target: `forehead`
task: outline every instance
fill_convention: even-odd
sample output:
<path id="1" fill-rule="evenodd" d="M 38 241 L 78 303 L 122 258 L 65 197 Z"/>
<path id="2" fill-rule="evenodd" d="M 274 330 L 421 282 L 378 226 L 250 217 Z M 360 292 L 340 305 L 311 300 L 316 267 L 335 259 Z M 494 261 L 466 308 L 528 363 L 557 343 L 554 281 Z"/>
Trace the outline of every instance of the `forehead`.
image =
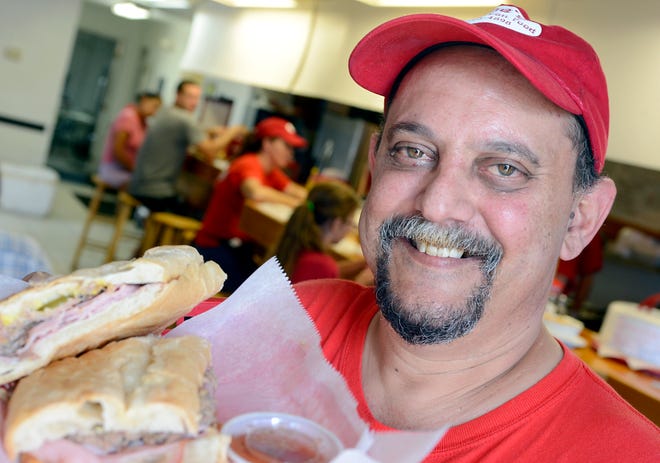
<path id="1" fill-rule="evenodd" d="M 181 94 L 191 95 L 195 95 L 200 93 L 201 91 L 201 87 L 195 84 L 187 84 L 183 86 Z"/>
<path id="2" fill-rule="evenodd" d="M 493 49 L 477 45 L 463 44 L 443 47 L 426 54 L 407 69 L 403 75 L 399 77 L 399 86 L 395 85 L 389 98 L 391 107 L 395 103 L 399 94 L 407 88 L 420 88 L 424 91 L 442 90 L 442 86 L 449 86 L 454 83 L 465 84 L 466 91 L 471 84 L 477 89 L 486 90 L 491 89 L 513 102 L 548 110 L 572 117 L 568 112 L 558 107 L 537 90 L 517 69 Z"/>

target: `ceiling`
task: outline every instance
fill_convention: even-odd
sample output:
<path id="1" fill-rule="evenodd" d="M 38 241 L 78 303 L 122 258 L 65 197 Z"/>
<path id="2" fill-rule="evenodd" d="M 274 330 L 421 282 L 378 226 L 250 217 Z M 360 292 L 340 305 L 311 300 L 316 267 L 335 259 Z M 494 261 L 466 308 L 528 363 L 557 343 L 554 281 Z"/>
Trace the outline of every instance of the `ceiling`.
<path id="1" fill-rule="evenodd" d="M 196 8 L 207 3 L 218 3 L 211 0 L 131 0 L 136 4 L 150 10 L 154 19 L 167 19 L 168 17 L 181 18 L 192 18 Z M 341 7 L 341 4 L 357 3 L 359 0 L 297 0 L 298 4 L 300 8 L 308 8 L 315 5 L 334 6 Z M 513 3 L 523 8 L 533 11 L 545 10 L 551 6 L 552 0 L 518 0 Z M 394 7 L 381 7 L 367 6 L 371 8 L 387 8 L 394 11 L 398 9 L 426 11 L 441 11 L 443 7 L 421 7 L 417 8 L 405 7 L 398 8 Z M 83 0 L 92 3 L 110 6 L 121 1 L 128 1 L 126 0 Z M 483 10 L 484 7 L 466 8 L 466 10 L 472 10 L 476 9 Z M 182 4 L 187 4 L 187 7 L 181 7 Z M 502 3 L 508 3 L 503 0 Z"/>

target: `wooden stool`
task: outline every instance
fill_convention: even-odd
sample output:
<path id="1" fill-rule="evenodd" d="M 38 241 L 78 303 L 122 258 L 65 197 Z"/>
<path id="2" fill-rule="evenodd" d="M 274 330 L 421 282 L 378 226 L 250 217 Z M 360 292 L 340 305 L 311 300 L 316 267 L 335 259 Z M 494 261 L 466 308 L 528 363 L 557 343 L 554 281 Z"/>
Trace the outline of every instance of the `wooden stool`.
<path id="1" fill-rule="evenodd" d="M 78 244 L 74 254 L 71 267 L 75 271 L 79 265 L 80 258 L 85 247 L 98 249 L 106 251 L 104 262 L 109 262 L 115 260 L 115 254 L 118 243 L 122 235 L 124 226 L 130 217 L 132 210 L 140 204 L 137 200 L 124 191 L 113 187 L 103 181 L 97 174 L 92 177 L 92 182 L 96 187 L 88 208 L 88 212 Z M 109 243 L 94 239 L 89 237 L 91 227 L 94 222 L 102 222 L 114 224 L 114 228 L 113 235 Z M 118 192 L 118 205 L 114 216 L 107 216 L 98 214 L 101 203 L 104 195 L 109 192 Z"/>
<path id="2" fill-rule="evenodd" d="M 145 224 L 145 231 L 141 247 L 139 253 L 140 256 L 148 249 L 155 246 L 166 245 L 173 245 L 190 244 L 194 239 L 198 231 L 201 227 L 201 222 L 192 218 L 168 212 L 156 212 L 149 215 Z"/>
<path id="3" fill-rule="evenodd" d="M 105 262 L 110 262 L 115 260 L 116 249 L 123 233 L 124 226 L 130 218 L 133 210 L 141 205 L 139 201 L 126 192 L 121 190 L 118 195 L 118 207 L 115 222 L 114 232 L 109 245 L 108 244 L 105 260 Z"/>
<path id="4" fill-rule="evenodd" d="M 116 192 L 118 190 L 105 183 L 97 174 L 92 177 L 92 182 L 95 186 L 95 190 L 88 207 L 88 213 L 83 228 L 72 262 L 72 270 L 77 269 L 83 248 L 88 247 L 99 249 L 106 249 L 107 244 L 88 237 L 92 223 L 96 221 L 100 221 L 110 223 L 114 222 L 114 218 L 102 215 L 98 215 L 99 207 L 106 192 L 111 191 Z"/>

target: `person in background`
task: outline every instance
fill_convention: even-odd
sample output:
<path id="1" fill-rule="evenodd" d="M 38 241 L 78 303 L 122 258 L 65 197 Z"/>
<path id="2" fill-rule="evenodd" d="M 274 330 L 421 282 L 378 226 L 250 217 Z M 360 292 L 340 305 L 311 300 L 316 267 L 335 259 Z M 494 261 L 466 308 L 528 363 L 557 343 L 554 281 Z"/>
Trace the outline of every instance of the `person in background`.
<path id="1" fill-rule="evenodd" d="M 349 72 L 359 85 L 386 98 L 382 131 L 372 138 L 368 158 L 372 182 L 358 223 L 363 254 L 375 275 L 375 289 L 343 280 L 307 280 L 293 287 L 317 327 L 326 359 L 343 375 L 357 402 L 357 411 L 370 428 L 381 431 L 435 430 L 449 424 L 450 428 L 424 462 L 622 462 L 657 462 L 660 458 L 660 429 L 622 399 L 612 388 L 544 328 L 543 317 L 558 258 L 569 260 L 577 256 L 596 234 L 611 209 L 616 192 L 614 181 L 601 175 L 607 147 L 609 108 L 605 77 L 596 53 L 587 42 L 562 27 L 540 24 L 514 5 L 502 5 L 483 17 L 468 21 L 435 14 L 419 14 L 393 19 L 369 32 L 355 47 L 349 59 Z"/>
<path id="2" fill-rule="evenodd" d="M 126 105 L 119 113 L 111 125 L 106 138 L 98 173 L 103 181 L 114 188 L 124 188 L 129 183 L 135 164 L 138 151 L 143 142 L 147 127 L 147 120 L 157 112 L 161 105 L 160 95 L 156 93 L 142 92 L 136 97 L 136 102 Z"/>
<path id="3" fill-rule="evenodd" d="M 338 181 L 326 181 L 315 184 L 310 190 L 306 200 L 295 209 L 286 226 L 275 253 L 276 256 L 293 283 L 310 279 L 331 278 L 355 279 L 365 268 L 364 260 L 355 261 L 349 260 L 338 263 L 329 253 L 331 246 L 341 241 L 354 226 L 354 215 L 360 203 L 360 199 L 357 194 L 350 186 Z"/>
<path id="4" fill-rule="evenodd" d="M 250 237 L 240 229 L 239 222 L 245 200 L 264 201 L 286 204 L 295 207 L 306 197 L 307 191 L 303 186 L 293 182 L 282 170 L 293 161 L 294 148 L 306 147 L 307 141 L 298 135 L 292 123 L 280 117 L 269 117 L 257 123 L 252 137 L 259 143 L 255 147 L 248 141 L 245 146 L 250 151 L 238 157 L 231 163 L 227 172 L 214 186 L 213 192 L 202 221 L 202 226 L 194 241 L 195 246 L 206 260 L 215 260 L 229 276 L 222 291 L 233 292 L 256 268 L 254 256 L 257 249 Z"/>
<path id="5" fill-rule="evenodd" d="M 231 143 L 234 138 L 241 135 L 245 129 L 242 125 L 228 129 L 222 126 L 205 131 L 199 126 L 194 116 L 202 91 L 198 83 L 188 80 L 183 80 L 177 86 L 175 102 L 173 106 L 162 109 L 148 129 L 143 143 L 138 153 L 138 157 L 128 191 L 146 207 L 151 211 L 165 211 L 185 213 L 185 207 L 181 203 L 177 189 L 177 182 L 185 157 L 189 151 L 194 151 L 205 158 L 210 162 L 216 157 L 224 154 L 223 150 Z"/>

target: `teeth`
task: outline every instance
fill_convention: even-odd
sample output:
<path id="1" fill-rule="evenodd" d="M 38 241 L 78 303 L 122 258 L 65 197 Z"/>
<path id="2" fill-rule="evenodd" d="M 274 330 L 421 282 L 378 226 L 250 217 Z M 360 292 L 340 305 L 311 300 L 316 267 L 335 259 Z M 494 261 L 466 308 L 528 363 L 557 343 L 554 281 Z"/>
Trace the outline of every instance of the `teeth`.
<path id="1" fill-rule="evenodd" d="M 461 258 L 463 254 L 463 250 L 456 249 L 452 249 L 451 251 L 450 249 L 449 257 L 456 258 Z"/>
<path id="2" fill-rule="evenodd" d="M 439 247 L 429 244 L 425 242 L 416 242 L 416 247 L 418 251 L 434 257 L 451 258 L 461 258 L 464 251 L 460 249 L 453 248 Z"/>

